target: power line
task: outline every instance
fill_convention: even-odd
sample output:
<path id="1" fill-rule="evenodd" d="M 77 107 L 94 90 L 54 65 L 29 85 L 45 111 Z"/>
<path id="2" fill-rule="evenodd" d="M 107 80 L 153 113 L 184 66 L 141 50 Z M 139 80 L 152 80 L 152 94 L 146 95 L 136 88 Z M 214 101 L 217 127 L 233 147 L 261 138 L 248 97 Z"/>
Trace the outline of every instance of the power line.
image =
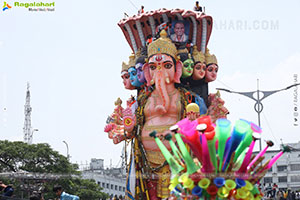
<path id="1" fill-rule="evenodd" d="M 139 10 L 131 0 L 127 0 L 131 3 L 131 5 L 137 9 L 138 10 Z"/>
<path id="2" fill-rule="evenodd" d="M 263 116 L 270 131 L 272 135 L 275 140 L 275 143 L 278 144 L 279 144 L 279 143 L 274 134 L 273 135 L 273 131 L 267 119 L 267 118 L 264 113 L 266 113 L 264 112 L 266 111 L 262 112 Z"/>
<path id="3" fill-rule="evenodd" d="M 232 90 L 234 90 L 234 89 L 223 82 L 219 80 L 217 80 L 217 81 L 226 87 Z"/>

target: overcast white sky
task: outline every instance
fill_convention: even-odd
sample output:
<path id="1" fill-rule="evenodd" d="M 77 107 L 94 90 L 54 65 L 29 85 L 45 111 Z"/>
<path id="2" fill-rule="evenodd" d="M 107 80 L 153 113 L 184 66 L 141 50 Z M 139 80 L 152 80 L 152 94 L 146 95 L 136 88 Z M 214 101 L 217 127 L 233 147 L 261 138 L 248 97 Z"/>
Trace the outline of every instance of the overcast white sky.
<path id="1" fill-rule="evenodd" d="M 121 63 L 128 60 L 131 50 L 117 24 L 125 12 L 130 15 L 138 13 L 135 7 L 145 6 L 145 10 L 154 10 L 162 7 L 192 9 L 195 1 L 165 0 L 135 0 L 101 1 L 91 0 L 83 1 L 76 0 L 72 1 L 55 1 L 55 12 L 30 12 L 24 8 L 13 8 L 0 13 L 0 134 L 0 140 L 23 140 L 24 111 L 26 83 L 30 82 L 31 86 L 32 126 L 40 130 L 34 134 L 33 143 L 48 143 L 56 150 L 66 156 L 66 146 L 62 141 L 68 142 L 72 162 L 84 163 L 92 158 L 105 158 L 105 165 L 109 165 L 110 158 L 114 166 L 119 161 L 122 145 L 114 145 L 103 131 L 106 118 L 113 110 L 115 101 L 119 96 L 125 101 L 133 92 L 124 90 L 120 76 Z M 291 0 L 287 2 L 275 0 L 228 1 L 204 0 L 199 3 L 206 6 L 206 13 L 214 18 L 214 27 L 209 44 L 210 51 L 217 56 L 220 68 L 217 80 L 209 85 L 210 92 L 215 92 L 215 88 L 221 87 L 237 91 L 253 91 L 257 89 L 257 79 L 260 78 L 260 90 L 273 90 L 283 88 L 294 83 L 293 74 L 300 76 L 300 28 L 299 15 L 300 0 Z M 300 140 L 300 123 L 294 127 L 294 89 L 272 95 L 263 101 L 264 109 L 261 118 L 264 139 L 271 139 L 276 143 L 274 149 L 279 147 L 281 137 L 286 142 L 296 142 Z M 221 92 L 222 97 L 226 102 L 226 106 L 230 111 L 229 119 L 233 121 L 243 118 L 257 123 L 257 115 L 253 107 L 255 101 L 239 95 Z M 12 5 L 14 1 L 5 0 Z M 33 2 L 33 0 L 24 0 L 24 2 Z M 4 1 L 0 1 L 1 7 Z"/>

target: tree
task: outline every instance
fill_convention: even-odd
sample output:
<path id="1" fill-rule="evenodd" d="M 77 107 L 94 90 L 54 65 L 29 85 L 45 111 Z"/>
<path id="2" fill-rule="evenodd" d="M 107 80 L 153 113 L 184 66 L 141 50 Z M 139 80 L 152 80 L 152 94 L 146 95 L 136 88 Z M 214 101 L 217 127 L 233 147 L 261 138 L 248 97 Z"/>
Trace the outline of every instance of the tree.
<path id="1" fill-rule="evenodd" d="M 94 180 L 87 180 L 81 179 L 77 164 L 70 163 L 67 158 L 51 148 L 49 144 L 34 144 L 30 145 L 22 142 L 11 142 L 6 140 L 4 141 L 0 141 L 0 172 L 16 172 L 23 171 L 33 173 L 52 174 L 60 175 L 61 178 L 47 179 L 49 178 L 42 179 L 30 178 L 32 179 L 25 178 L 1 179 L 13 184 L 15 188 L 15 197 L 27 197 L 31 191 L 28 187 L 28 185 L 43 185 L 43 190 L 45 198 L 46 199 L 55 197 L 52 191 L 53 185 L 58 184 L 62 185 L 65 191 L 80 196 L 82 200 L 94 200 L 108 197 L 105 193 L 101 192 L 102 188 L 96 184 Z"/>

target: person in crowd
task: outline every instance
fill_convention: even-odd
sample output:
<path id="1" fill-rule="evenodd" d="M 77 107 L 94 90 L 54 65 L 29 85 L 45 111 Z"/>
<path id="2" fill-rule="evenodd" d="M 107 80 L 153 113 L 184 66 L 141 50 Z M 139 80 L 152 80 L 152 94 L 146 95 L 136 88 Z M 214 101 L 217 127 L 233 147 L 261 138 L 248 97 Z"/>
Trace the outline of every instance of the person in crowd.
<path id="1" fill-rule="evenodd" d="M 79 200 L 80 198 L 78 196 L 69 194 L 63 191 L 62 186 L 58 185 L 57 185 L 53 187 L 53 191 L 59 199 L 60 200 Z"/>
<path id="2" fill-rule="evenodd" d="M 1 180 L 0 182 L 0 192 L 3 191 L 3 194 L 2 195 L 6 197 L 11 197 L 13 194 L 14 190 L 12 186 L 13 185 L 8 185 L 4 184 Z"/>
<path id="3" fill-rule="evenodd" d="M 138 14 L 140 14 L 144 13 L 144 6 L 142 4 L 140 11 L 139 9 Z"/>
<path id="4" fill-rule="evenodd" d="M 196 1 L 194 9 L 194 11 L 202 12 L 202 8 L 199 4 L 199 1 Z"/>
<path id="5" fill-rule="evenodd" d="M 265 190 L 267 198 L 273 197 L 272 196 L 272 187 L 270 182 L 269 184 L 266 188 L 266 192 Z"/>
<path id="6" fill-rule="evenodd" d="M 277 200 L 283 200 L 283 194 L 281 190 L 280 190 L 278 191 L 277 192 L 275 198 Z"/>
<path id="7" fill-rule="evenodd" d="M 35 194 L 34 194 L 30 196 L 29 199 L 30 200 L 44 200 L 42 196 Z"/>

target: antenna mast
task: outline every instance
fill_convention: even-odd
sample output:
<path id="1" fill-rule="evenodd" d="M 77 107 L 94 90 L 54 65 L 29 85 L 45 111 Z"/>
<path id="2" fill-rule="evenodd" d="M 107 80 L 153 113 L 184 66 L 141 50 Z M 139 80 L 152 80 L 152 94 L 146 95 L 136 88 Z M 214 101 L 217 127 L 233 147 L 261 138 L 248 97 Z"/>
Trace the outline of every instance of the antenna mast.
<path id="1" fill-rule="evenodd" d="M 30 89 L 29 91 L 30 86 L 28 82 L 27 84 L 26 101 L 25 106 L 24 104 L 24 108 L 25 120 L 23 129 L 24 135 L 24 142 L 28 144 L 32 144 L 33 134 L 34 131 L 37 131 L 37 129 L 32 129 L 31 122 L 31 113 L 32 109 L 30 105 Z"/>

